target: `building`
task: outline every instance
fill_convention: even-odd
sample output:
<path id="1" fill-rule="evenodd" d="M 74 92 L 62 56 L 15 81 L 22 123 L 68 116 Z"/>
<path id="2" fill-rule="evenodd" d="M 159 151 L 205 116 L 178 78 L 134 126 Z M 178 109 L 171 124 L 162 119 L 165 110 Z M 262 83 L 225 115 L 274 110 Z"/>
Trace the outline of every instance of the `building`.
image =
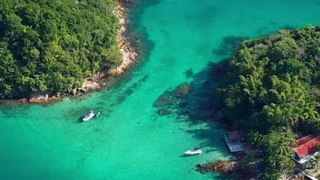
<path id="1" fill-rule="evenodd" d="M 317 136 L 310 135 L 302 137 L 298 141 L 296 147 L 293 148 L 294 153 L 293 158 L 293 159 L 299 166 L 303 168 L 307 168 L 310 163 L 318 153 L 318 151 L 320 143 L 320 136 Z"/>
<path id="2" fill-rule="evenodd" d="M 228 132 L 224 137 L 224 139 L 230 151 L 231 152 L 233 153 L 238 152 L 242 152 L 244 150 L 243 145 L 243 143 L 241 141 L 242 138 L 239 132 L 237 131 L 230 131 L 232 132 Z"/>

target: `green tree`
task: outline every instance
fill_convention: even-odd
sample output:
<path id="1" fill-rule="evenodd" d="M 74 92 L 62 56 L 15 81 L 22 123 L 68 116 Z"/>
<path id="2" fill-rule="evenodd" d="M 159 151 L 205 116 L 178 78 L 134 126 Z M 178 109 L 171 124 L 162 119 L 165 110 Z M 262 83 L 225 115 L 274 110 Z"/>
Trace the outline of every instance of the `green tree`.
<path id="1" fill-rule="evenodd" d="M 266 179 L 277 179 L 280 175 L 273 170 L 286 171 L 294 168 L 293 161 L 289 158 L 292 152 L 291 147 L 296 139 L 295 132 L 302 134 L 320 134 L 320 119 L 319 114 L 320 88 L 320 71 L 319 67 L 320 63 L 320 26 L 314 27 L 308 26 L 304 28 L 296 30 L 282 30 L 277 34 L 259 38 L 258 39 L 245 41 L 240 45 L 229 65 L 226 76 L 220 81 L 217 89 L 218 105 L 224 107 L 226 115 L 230 122 L 237 125 L 245 130 L 249 130 L 248 135 L 250 142 L 266 149 L 267 156 L 265 159 L 266 169 L 265 167 Z"/>
<path id="2" fill-rule="evenodd" d="M 116 38 L 119 26 L 117 19 L 112 12 L 116 5 L 116 0 L 88 0 L 80 1 L 66 0 L 62 2 L 59 0 L 22 0 L 16 1 L 4 0 L 0 2 L 0 25 L 2 30 L 0 33 L 0 68 L 4 68 L 0 75 L 0 98 L 11 98 L 31 95 L 32 93 L 43 92 L 53 93 L 70 91 L 72 88 L 79 87 L 85 78 L 93 75 L 102 70 L 107 70 L 121 63 L 121 55 L 118 47 Z"/>

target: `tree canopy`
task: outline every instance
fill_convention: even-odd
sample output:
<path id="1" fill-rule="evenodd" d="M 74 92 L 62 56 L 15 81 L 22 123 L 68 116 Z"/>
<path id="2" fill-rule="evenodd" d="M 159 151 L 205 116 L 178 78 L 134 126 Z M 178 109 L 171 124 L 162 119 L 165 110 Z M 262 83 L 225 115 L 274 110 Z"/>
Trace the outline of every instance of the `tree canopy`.
<path id="1" fill-rule="evenodd" d="M 118 48 L 116 39 L 118 28 L 118 21 L 112 12 L 116 4 L 115 0 L 0 0 L 0 98 L 10 98 L 28 96 L 33 93 L 42 92 L 52 93 L 69 91 L 75 87 L 79 87 L 85 78 L 102 70 L 108 69 L 121 63 L 121 55 Z"/>
<path id="2" fill-rule="evenodd" d="M 276 34 L 252 40 L 245 41 L 240 45 L 228 67 L 228 72 L 223 80 L 222 79 L 217 90 L 220 104 L 225 107 L 225 113 L 230 122 L 244 129 L 249 129 L 248 133 L 250 141 L 264 147 L 268 155 L 266 159 L 267 170 L 273 173 L 276 171 L 292 168 L 293 161 L 290 161 L 291 147 L 298 134 L 320 134 L 320 117 L 319 113 L 320 87 L 320 27 L 308 26 L 297 30 L 281 30 Z"/>

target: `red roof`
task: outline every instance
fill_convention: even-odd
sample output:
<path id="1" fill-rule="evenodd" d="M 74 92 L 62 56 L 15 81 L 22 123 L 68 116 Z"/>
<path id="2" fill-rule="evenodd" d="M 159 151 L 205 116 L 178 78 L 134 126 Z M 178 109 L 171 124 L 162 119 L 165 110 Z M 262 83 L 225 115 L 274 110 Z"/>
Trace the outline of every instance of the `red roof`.
<path id="1" fill-rule="evenodd" d="M 311 135 L 307 135 L 309 136 L 305 136 L 299 139 L 297 143 L 297 146 L 299 146 L 307 142 L 316 137 L 317 136 Z"/>
<path id="2" fill-rule="evenodd" d="M 320 136 L 317 137 L 309 135 L 309 136 L 302 137 L 302 138 L 298 140 L 298 146 L 294 148 L 293 149 L 297 155 L 301 158 L 303 158 L 307 156 L 316 152 L 317 150 L 318 145 L 320 142 Z"/>

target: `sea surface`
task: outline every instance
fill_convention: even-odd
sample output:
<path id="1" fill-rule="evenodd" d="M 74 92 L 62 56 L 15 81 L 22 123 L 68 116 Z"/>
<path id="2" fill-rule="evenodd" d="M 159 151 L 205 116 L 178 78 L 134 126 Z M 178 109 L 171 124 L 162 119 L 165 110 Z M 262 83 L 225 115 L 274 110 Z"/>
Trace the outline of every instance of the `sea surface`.
<path id="1" fill-rule="evenodd" d="M 211 69 L 216 63 L 231 57 L 233 50 L 239 42 L 245 39 L 275 33 L 278 29 L 303 27 L 308 24 L 320 25 L 320 0 L 270 0 L 266 1 L 248 0 L 146 0 L 131 11 L 132 22 L 136 25 L 136 30 L 143 33 L 148 42 L 144 50 L 147 54 L 138 65 L 119 80 L 114 87 L 76 99 L 68 98 L 56 104 L 44 106 L 36 105 L 4 106 L 0 108 L 0 180 L 22 179 L 89 179 L 126 180 L 132 179 L 151 180 L 181 179 L 185 180 L 222 179 L 215 174 L 202 174 L 194 170 L 195 165 L 213 160 L 230 158 L 222 139 L 224 132 L 214 122 L 210 121 L 210 104 L 213 100 L 212 93 L 215 83 L 210 77 L 212 74 Z M 161 116 L 156 112 L 160 109 L 154 106 L 158 99 L 181 85 L 188 83 L 191 89 L 189 95 L 170 105 L 170 115 Z M 91 110 L 102 112 L 100 116 L 86 123 L 79 123 L 79 117 Z M 205 152 L 199 156 L 187 157 L 182 156 L 185 151 L 194 147 L 202 147 Z"/>

